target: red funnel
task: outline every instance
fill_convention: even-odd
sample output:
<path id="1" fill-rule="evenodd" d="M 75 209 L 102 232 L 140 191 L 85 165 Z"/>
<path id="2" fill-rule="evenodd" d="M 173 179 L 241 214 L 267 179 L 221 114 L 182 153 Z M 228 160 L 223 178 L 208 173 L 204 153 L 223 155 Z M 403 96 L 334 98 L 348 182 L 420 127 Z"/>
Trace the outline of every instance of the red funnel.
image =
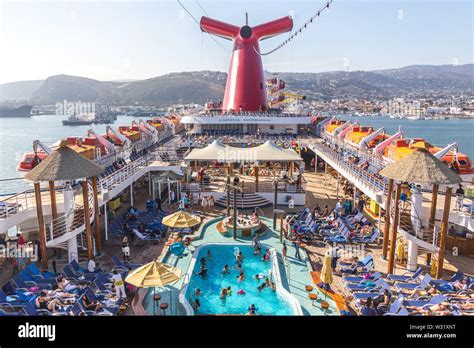
<path id="1" fill-rule="evenodd" d="M 233 40 L 234 44 L 227 80 L 223 104 L 223 111 L 235 110 L 252 111 L 266 110 L 267 106 L 267 102 L 265 88 L 265 83 L 261 57 L 257 52 L 259 52 L 259 40 L 265 39 L 291 30 L 293 25 L 292 17 L 285 17 L 253 27 L 245 25 L 240 28 L 236 26 L 206 17 L 202 17 L 200 24 L 202 29 L 211 34 Z"/>

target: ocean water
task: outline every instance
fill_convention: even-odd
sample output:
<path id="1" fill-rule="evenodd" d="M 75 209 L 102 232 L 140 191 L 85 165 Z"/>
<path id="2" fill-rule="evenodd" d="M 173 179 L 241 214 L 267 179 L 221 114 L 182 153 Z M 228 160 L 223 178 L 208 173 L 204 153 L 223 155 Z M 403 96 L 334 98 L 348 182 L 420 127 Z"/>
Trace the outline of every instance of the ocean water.
<path id="1" fill-rule="evenodd" d="M 53 115 L 45 115 L 43 116 L 34 116 L 30 118 L 0 118 L 0 195 L 17 192 L 24 190 L 27 186 L 23 180 L 3 181 L 1 180 L 21 177 L 24 173 L 15 171 L 23 152 L 32 151 L 32 142 L 36 139 L 40 140 L 48 146 L 59 139 L 69 136 L 85 136 L 90 126 L 63 126 L 61 122 L 65 117 Z M 357 119 L 361 124 L 376 127 L 384 126 L 389 133 L 395 133 L 400 125 L 407 137 L 424 137 L 432 144 L 441 146 L 449 144 L 455 141 L 459 144 L 460 150 L 474 159 L 474 120 L 419 120 L 391 119 L 387 117 L 355 117 L 346 116 L 345 119 Z M 121 125 L 130 125 L 136 118 L 125 116 L 119 116 L 117 121 L 111 126 L 115 128 Z M 105 131 L 106 125 L 92 125 L 93 129 L 101 134 Z"/>
<path id="2" fill-rule="evenodd" d="M 211 249 L 211 259 L 207 261 L 208 275 L 207 280 L 196 274 L 191 275 L 189 286 L 186 293 L 187 299 L 195 300 L 194 292 L 197 287 L 202 291 L 199 297 L 201 306 L 196 314 L 246 314 L 249 306 L 254 303 L 258 315 L 294 315 L 291 305 L 281 298 L 270 289 L 256 290 L 259 284 L 253 276 L 260 274 L 270 277 L 271 262 L 262 262 L 261 257 L 253 255 L 253 246 L 243 245 L 238 247 L 244 257 L 242 265 L 246 278 L 243 282 L 239 283 L 238 279 L 239 272 L 233 268 L 235 264 L 235 245 L 222 245 L 220 246 L 204 246 L 200 249 L 195 266 L 194 272 L 199 272 L 200 264 L 200 258 L 207 255 L 207 251 Z M 233 293 L 224 300 L 220 299 L 220 290 L 230 286 Z M 230 274 L 222 275 L 221 271 L 226 263 L 231 269 Z M 236 294 L 239 289 L 246 291 L 244 295 Z M 262 250 L 266 250 L 265 245 Z"/>
<path id="3" fill-rule="evenodd" d="M 364 116 L 345 116 L 340 118 L 354 121 L 358 121 L 361 125 L 372 126 L 375 128 L 385 127 L 386 131 L 390 134 L 396 133 L 400 126 L 406 137 L 419 137 L 424 138 L 433 145 L 443 147 L 454 142 L 458 143 L 460 151 L 468 155 L 474 161 L 474 119 L 421 120 L 396 119 L 392 119 L 388 117 Z"/>
<path id="4" fill-rule="evenodd" d="M 80 136 L 85 137 L 90 128 L 100 134 L 104 133 L 107 125 L 75 126 L 63 126 L 62 121 L 67 116 L 47 115 L 29 117 L 27 118 L 0 118 L 0 190 L 0 194 L 7 194 L 21 191 L 30 186 L 23 180 L 1 181 L 3 179 L 17 178 L 25 175 L 25 172 L 18 172 L 16 168 L 22 156 L 25 152 L 32 151 L 32 144 L 35 139 L 40 140 L 46 145 L 50 145 L 54 143 L 58 140 L 70 136 Z M 138 121 L 139 118 L 128 116 L 119 116 L 114 124 L 110 125 L 115 129 L 120 125 L 131 125 L 133 120 Z"/>

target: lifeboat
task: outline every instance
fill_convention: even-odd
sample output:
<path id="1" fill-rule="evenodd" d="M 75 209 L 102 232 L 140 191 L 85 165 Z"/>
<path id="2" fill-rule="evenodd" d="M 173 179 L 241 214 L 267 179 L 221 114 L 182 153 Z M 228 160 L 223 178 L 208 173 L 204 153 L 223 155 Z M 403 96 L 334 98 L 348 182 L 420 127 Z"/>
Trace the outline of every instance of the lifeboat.
<path id="1" fill-rule="evenodd" d="M 342 126 L 348 122 L 342 120 L 332 119 L 332 120 L 327 123 L 326 122 L 324 133 L 328 136 L 332 137 L 333 136 L 335 131 Z"/>
<path id="2" fill-rule="evenodd" d="M 469 179 L 474 177 L 474 168 L 470 159 L 467 155 L 457 151 L 457 146 L 449 145 L 453 148 L 445 148 L 445 149 L 438 147 L 432 145 L 422 138 L 406 138 L 400 139 L 393 140 L 391 144 L 386 147 L 383 154 L 383 159 L 389 163 L 394 162 L 404 157 L 419 148 L 425 148 L 445 163 L 457 173 L 463 177 L 463 179 Z"/>
<path id="3" fill-rule="evenodd" d="M 46 146 L 38 140 L 33 141 L 33 151 L 23 154 L 17 167 L 17 171 L 28 171 L 32 169 L 48 156 L 55 149 Z"/>
<path id="4" fill-rule="evenodd" d="M 384 128 L 381 128 L 375 131 L 372 127 L 360 126 L 355 126 L 345 135 L 344 142 L 348 145 L 352 147 L 356 148 L 360 150 L 369 150 L 375 148 L 379 144 L 390 137 L 384 133 Z"/>

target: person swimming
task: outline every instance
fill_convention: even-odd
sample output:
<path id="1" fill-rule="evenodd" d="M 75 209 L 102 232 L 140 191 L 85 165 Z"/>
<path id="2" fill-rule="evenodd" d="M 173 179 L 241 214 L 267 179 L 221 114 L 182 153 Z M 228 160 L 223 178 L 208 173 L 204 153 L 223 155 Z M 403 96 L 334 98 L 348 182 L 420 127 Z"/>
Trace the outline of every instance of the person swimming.
<path id="1" fill-rule="evenodd" d="M 200 296 L 201 295 L 201 291 L 200 288 L 196 288 L 195 292 L 194 293 L 195 296 Z"/>
<path id="2" fill-rule="evenodd" d="M 258 284 L 260 283 L 260 280 L 264 278 L 264 275 L 262 274 L 255 274 L 254 278 L 257 280 Z"/>
<path id="3" fill-rule="evenodd" d="M 239 276 L 238 277 L 237 276 L 238 280 L 239 283 L 244 281 L 245 280 L 245 276 L 244 272 L 240 272 Z"/>
<path id="4" fill-rule="evenodd" d="M 224 266 L 221 272 L 222 275 L 226 275 L 230 273 L 230 270 L 228 264 L 224 265 Z"/>
<path id="5" fill-rule="evenodd" d="M 206 279 L 207 277 L 207 268 L 203 265 L 201 265 L 200 268 L 199 272 L 198 272 L 194 274 L 202 276 L 203 279 Z"/>
<path id="6" fill-rule="evenodd" d="M 248 307 L 248 311 L 247 315 L 256 315 L 257 309 L 254 304 L 251 304 L 249 308 Z"/>

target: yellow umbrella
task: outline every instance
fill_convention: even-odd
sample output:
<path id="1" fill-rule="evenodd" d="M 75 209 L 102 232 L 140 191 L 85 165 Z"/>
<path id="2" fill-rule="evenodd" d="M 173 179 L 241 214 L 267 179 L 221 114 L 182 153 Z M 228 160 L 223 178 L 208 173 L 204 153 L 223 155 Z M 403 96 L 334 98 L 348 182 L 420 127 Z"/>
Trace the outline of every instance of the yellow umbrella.
<path id="1" fill-rule="evenodd" d="M 175 282 L 181 278 L 182 272 L 180 269 L 159 262 L 155 260 L 154 261 L 146 264 L 130 272 L 126 277 L 125 281 L 135 286 L 145 288 L 153 287 L 155 293 L 156 287 L 163 287 L 168 284 Z M 172 302 L 171 293 L 171 287 L 170 290 L 170 311 Z M 155 314 L 155 304 L 153 310 L 153 314 Z"/>
<path id="2" fill-rule="evenodd" d="M 331 284 L 332 282 L 332 276 L 331 257 L 331 251 L 327 251 L 325 255 L 321 272 L 321 277 L 320 275 L 321 281 L 325 284 Z"/>
<path id="3" fill-rule="evenodd" d="M 142 266 L 130 272 L 126 278 L 125 281 L 135 286 L 144 288 L 153 287 L 162 287 L 166 285 L 174 282 L 180 279 L 183 272 L 179 269 L 166 264 L 161 263 L 157 261 L 153 261 Z"/>
<path id="4" fill-rule="evenodd" d="M 163 224 L 169 227 L 176 228 L 189 228 L 199 224 L 201 221 L 199 217 L 190 214 L 184 211 L 179 211 L 175 213 L 170 215 L 163 218 L 162 223 Z"/>

